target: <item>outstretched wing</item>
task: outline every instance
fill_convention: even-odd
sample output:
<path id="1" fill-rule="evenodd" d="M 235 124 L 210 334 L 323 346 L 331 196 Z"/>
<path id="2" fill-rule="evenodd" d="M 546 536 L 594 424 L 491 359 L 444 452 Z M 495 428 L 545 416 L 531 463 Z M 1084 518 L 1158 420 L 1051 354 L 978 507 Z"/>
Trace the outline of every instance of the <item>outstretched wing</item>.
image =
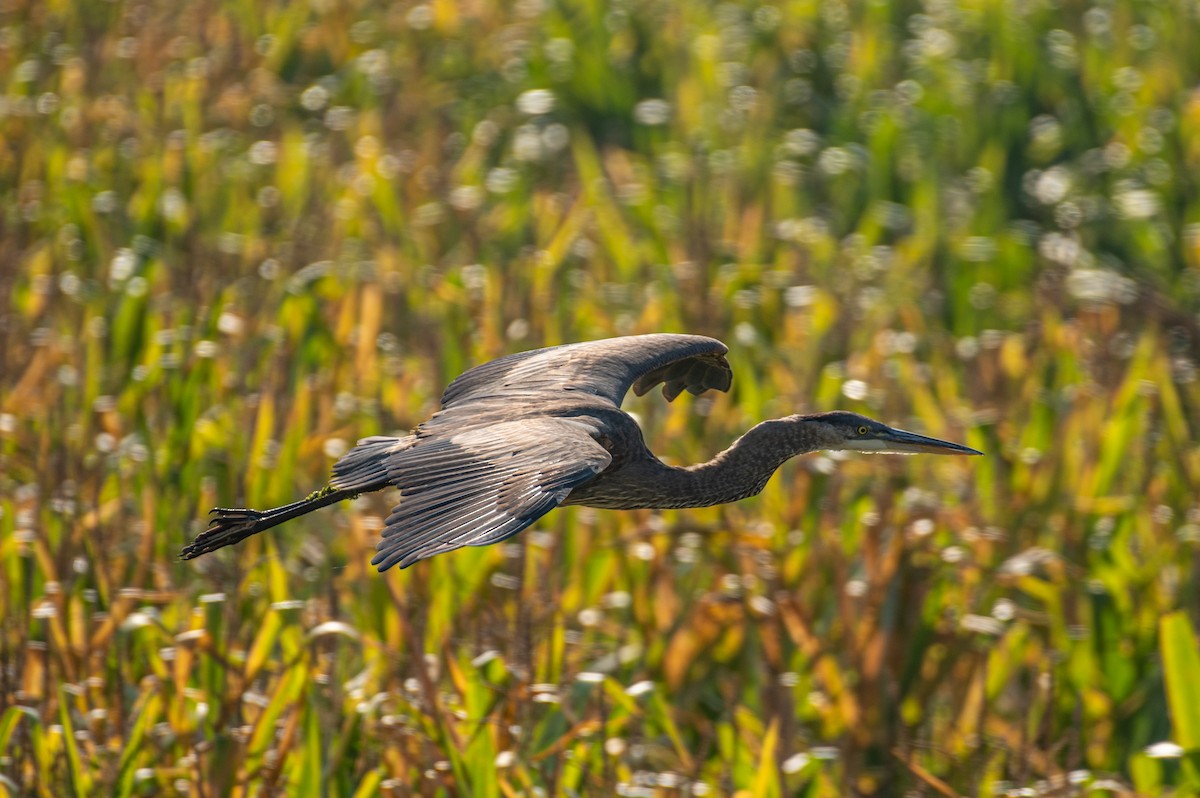
<path id="1" fill-rule="evenodd" d="M 583 391 L 605 398 L 618 407 L 631 386 L 639 396 L 664 382 L 664 395 L 670 402 L 685 389 L 696 395 L 710 389 L 725 391 L 731 386 L 732 372 L 724 356 L 728 349 L 722 342 L 708 337 L 676 334 L 649 334 L 570 344 L 514 354 L 473 368 L 461 375 L 448 386 L 442 397 L 443 409 L 472 400 L 518 397 L 526 403 L 540 393 L 561 396 L 564 391 Z"/>
<path id="2" fill-rule="evenodd" d="M 560 418 L 533 418 L 471 428 L 461 432 L 428 438 L 388 456 L 384 464 L 389 482 L 401 488 L 401 500 L 388 517 L 373 562 L 381 572 L 397 564 L 404 568 L 423 558 L 465 546 L 486 546 L 517 534 L 560 503 L 573 488 L 596 475 L 612 462 L 609 453 L 592 436 L 593 429 L 583 421 Z"/>

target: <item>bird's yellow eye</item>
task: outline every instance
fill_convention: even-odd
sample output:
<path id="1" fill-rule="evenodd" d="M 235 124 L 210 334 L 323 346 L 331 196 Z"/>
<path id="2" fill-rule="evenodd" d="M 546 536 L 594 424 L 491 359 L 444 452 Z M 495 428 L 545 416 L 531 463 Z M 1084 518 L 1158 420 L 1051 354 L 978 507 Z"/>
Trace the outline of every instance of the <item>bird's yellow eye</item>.
<path id="1" fill-rule="evenodd" d="M 857 429 L 857 434 L 864 437 L 868 432 L 868 427 L 864 425 L 860 425 Z"/>

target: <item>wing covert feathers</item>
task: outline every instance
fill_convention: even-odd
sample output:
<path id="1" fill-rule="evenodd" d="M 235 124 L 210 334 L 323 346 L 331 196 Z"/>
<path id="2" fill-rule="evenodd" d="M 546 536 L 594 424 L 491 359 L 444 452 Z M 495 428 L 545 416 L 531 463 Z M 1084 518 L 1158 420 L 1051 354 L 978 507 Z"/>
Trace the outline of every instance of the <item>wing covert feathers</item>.
<path id="1" fill-rule="evenodd" d="M 567 419 L 549 418 L 505 422 L 425 440 L 387 457 L 387 480 L 401 488 L 401 500 L 387 519 L 373 562 L 381 572 L 394 565 L 405 567 L 419 560 L 467 545 L 480 546 L 495 543 L 520 532 L 562 501 L 573 488 L 596 475 L 611 462 L 610 454 L 591 437 L 587 424 Z"/>
<path id="2" fill-rule="evenodd" d="M 724 356 L 728 348 L 718 340 L 701 336 L 670 334 L 651 334 L 615 338 L 571 344 L 519 353 L 483 364 L 467 371 L 449 384 L 442 398 L 443 409 L 474 400 L 501 397 L 521 397 L 527 400 L 542 392 L 562 396 L 563 392 L 582 391 L 606 398 L 618 407 L 631 385 L 639 396 L 660 383 L 664 383 L 664 395 L 671 401 L 684 390 L 697 394 L 709 389 L 728 390 L 731 382 L 731 370 Z"/>
<path id="3" fill-rule="evenodd" d="M 398 438 L 383 436 L 372 436 L 358 441 L 357 445 L 334 463 L 330 484 L 336 489 L 357 492 L 367 492 L 382 489 L 388 485 L 387 463 L 390 456 L 411 446 L 415 441 L 415 437 Z"/>

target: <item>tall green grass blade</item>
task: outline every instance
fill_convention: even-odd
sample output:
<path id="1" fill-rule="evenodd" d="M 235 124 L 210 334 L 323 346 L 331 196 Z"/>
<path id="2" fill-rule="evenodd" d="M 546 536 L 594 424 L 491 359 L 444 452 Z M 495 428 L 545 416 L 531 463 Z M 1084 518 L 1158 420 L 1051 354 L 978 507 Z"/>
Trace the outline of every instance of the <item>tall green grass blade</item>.
<path id="1" fill-rule="evenodd" d="M 1186 614 L 1181 611 L 1167 614 L 1160 622 L 1160 645 L 1168 702 L 1171 714 L 1172 739 L 1183 749 L 1183 769 L 1192 791 L 1200 791 L 1200 682 L 1195 678 L 1200 671 L 1200 651 L 1194 630 Z"/>
<path id="2" fill-rule="evenodd" d="M 1160 642 L 1167 693 L 1171 714 L 1174 741 L 1188 751 L 1200 752 L 1200 681 L 1194 677 L 1200 673 L 1200 649 L 1197 645 L 1195 634 L 1186 614 L 1182 612 L 1175 612 L 1164 616 L 1160 622 Z"/>
<path id="3" fill-rule="evenodd" d="M 143 760 L 145 750 L 143 746 L 148 734 L 160 716 L 162 709 L 162 699 L 156 692 L 143 697 L 140 705 L 136 707 L 136 713 L 118 763 L 116 782 L 118 786 L 118 794 L 122 796 L 132 796 L 135 792 L 136 771 Z"/>

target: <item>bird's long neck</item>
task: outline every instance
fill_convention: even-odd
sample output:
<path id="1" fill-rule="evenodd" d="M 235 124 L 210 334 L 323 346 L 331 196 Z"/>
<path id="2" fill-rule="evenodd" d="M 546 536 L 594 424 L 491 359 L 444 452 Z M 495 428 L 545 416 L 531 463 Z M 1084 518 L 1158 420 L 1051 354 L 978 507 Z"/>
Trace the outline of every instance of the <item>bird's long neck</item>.
<path id="1" fill-rule="evenodd" d="M 654 466 L 655 474 L 647 474 L 646 484 L 653 484 L 656 501 L 643 507 L 700 507 L 732 502 L 759 493 L 776 470 L 790 458 L 822 448 L 819 431 L 802 416 L 791 416 L 759 423 L 710 461 L 684 468 L 674 467 L 659 463 Z"/>
<path id="2" fill-rule="evenodd" d="M 819 446 L 801 417 L 793 417 L 765 421 L 752 428 L 725 450 L 708 462 L 681 469 L 675 469 L 675 489 L 690 501 L 687 506 L 707 506 L 735 501 L 759 493 L 776 470 L 787 460 L 800 454 L 813 451 Z"/>

